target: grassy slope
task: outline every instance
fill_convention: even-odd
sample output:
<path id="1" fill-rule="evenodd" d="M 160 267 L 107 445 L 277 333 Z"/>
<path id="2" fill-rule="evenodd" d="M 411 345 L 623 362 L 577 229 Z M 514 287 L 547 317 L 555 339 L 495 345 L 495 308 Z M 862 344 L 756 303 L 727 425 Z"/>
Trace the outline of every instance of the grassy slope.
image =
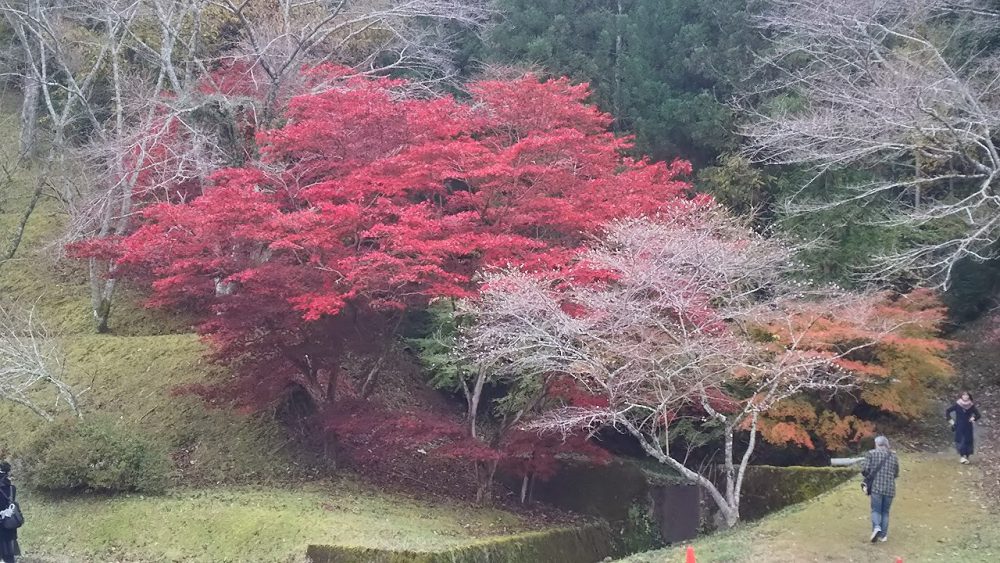
<path id="1" fill-rule="evenodd" d="M 50 554 L 71 555 L 73 561 L 285 561 L 301 559 L 307 545 L 317 543 L 426 550 L 468 544 L 473 536 L 494 535 L 524 528 L 521 521 L 509 513 L 419 501 L 383 494 L 347 480 L 326 483 L 315 483 L 291 489 L 287 488 L 221 487 L 205 490 L 184 490 L 156 498 L 129 497 L 80 499 L 64 501 L 35 496 L 26 501 L 31 510 L 27 515 L 32 521 L 21 533 L 21 545 Z"/>
<path id="2" fill-rule="evenodd" d="M 137 430 L 157 437 L 174 451 L 196 452 L 184 467 L 185 477 L 206 483 L 248 476 L 255 472 L 283 472 L 292 466 L 284 457 L 260 455 L 280 448 L 283 434 L 277 424 L 265 417 L 249 417 L 227 409 L 206 409 L 196 397 L 172 394 L 176 386 L 226 376 L 203 359 L 206 350 L 195 335 L 185 332 L 186 321 L 138 306 L 136 297 L 124 291 L 112 314 L 112 335 L 94 334 L 89 317 L 89 300 L 85 274 L 73 263 L 51 261 L 53 237 L 58 232 L 62 219 L 53 202 L 44 202 L 32 216 L 16 258 L 0 266 L 0 295 L 33 307 L 45 327 L 58 341 L 65 356 L 65 379 L 75 387 L 84 413 L 97 412 L 121 418 Z M 0 423 L 7 431 L 2 451 L 15 457 L 42 422 L 15 405 L 0 403 Z M 19 219 L 15 213 L 0 214 L 0 241 L 7 242 L 10 228 Z M 20 197 L 5 197 L 5 209 L 19 209 Z M 241 467 L 256 469 L 248 472 L 232 471 Z"/>
<path id="3" fill-rule="evenodd" d="M 78 390 L 84 415 L 99 413 L 119 418 L 135 430 L 155 437 L 171 449 L 177 462 L 174 476 L 180 486 L 164 497 L 50 497 L 22 490 L 28 523 L 21 531 L 21 549 L 46 561 L 285 561 L 300 558 L 309 542 L 419 549 L 450 546 L 529 527 L 523 519 L 508 513 L 410 499 L 373 490 L 348 479 L 290 485 L 303 477 L 293 456 L 288 455 L 284 429 L 269 415 L 248 416 L 226 408 L 207 408 L 198 398 L 171 392 L 179 385 L 227 377 L 224 371 L 204 361 L 205 347 L 190 331 L 188 320 L 141 308 L 136 294 L 120 293 L 111 318 L 111 335 L 95 335 L 89 317 L 89 294 L 84 273 L 70 261 L 53 262 L 53 241 L 65 219 L 54 202 L 44 201 L 32 216 L 16 258 L 0 266 L 0 296 L 29 304 L 65 352 L 65 379 Z M 0 426 L 4 429 L 0 455 L 16 458 L 43 422 L 16 405 L 0 402 Z M 6 244 L 26 200 L 25 195 L 33 180 L 28 172 L 21 172 L 15 183 L 0 195 L 0 245 Z M 285 483 L 273 489 L 247 485 L 252 482 Z M 0 122 L 0 140 L 14 138 Z"/>
<path id="4" fill-rule="evenodd" d="M 706 537 L 693 543 L 698 563 L 767 561 L 773 563 L 827 561 L 887 563 L 899 557 L 908 562 L 940 561 L 985 562 L 1000 561 L 1000 527 L 974 485 L 981 472 L 974 466 L 959 466 L 952 454 L 920 454 L 902 455 L 897 497 L 891 510 L 889 542 L 872 544 L 867 542 L 870 525 L 867 497 L 862 494 L 855 479 L 825 495 L 736 530 Z M 683 548 L 673 548 L 638 555 L 625 559 L 623 563 L 669 563 L 685 561 Z"/>

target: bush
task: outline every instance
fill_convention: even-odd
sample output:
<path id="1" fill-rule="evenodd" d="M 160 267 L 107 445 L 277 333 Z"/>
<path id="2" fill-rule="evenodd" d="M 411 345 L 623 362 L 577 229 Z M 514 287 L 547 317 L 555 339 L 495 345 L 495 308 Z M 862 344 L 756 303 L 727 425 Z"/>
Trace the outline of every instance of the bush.
<path id="1" fill-rule="evenodd" d="M 740 516 L 746 521 L 757 519 L 782 508 L 814 498 L 830 490 L 857 475 L 859 471 L 857 467 L 778 467 L 762 465 L 751 465 L 747 470 L 741 496 Z"/>
<path id="2" fill-rule="evenodd" d="M 83 491 L 160 493 L 165 490 L 171 465 L 166 452 L 151 440 L 123 423 L 107 417 L 95 417 L 80 421 L 75 419 L 61 421 L 44 427 L 31 443 L 24 457 L 28 483 L 41 489 L 53 491 Z"/>
<path id="3" fill-rule="evenodd" d="M 609 530 L 604 524 L 588 524 L 574 528 L 560 528 L 480 540 L 471 545 L 430 552 L 400 551 L 385 549 L 351 546 L 325 545 L 310 545 L 307 549 L 307 558 L 316 563 L 491 563 L 495 562 L 528 563 L 543 561 L 547 563 L 575 563 L 601 561 L 612 555 Z"/>

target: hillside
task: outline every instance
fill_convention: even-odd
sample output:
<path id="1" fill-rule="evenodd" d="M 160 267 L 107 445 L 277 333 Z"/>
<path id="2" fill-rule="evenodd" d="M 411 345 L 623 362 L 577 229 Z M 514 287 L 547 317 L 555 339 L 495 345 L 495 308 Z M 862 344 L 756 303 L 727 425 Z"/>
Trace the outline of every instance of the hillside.
<path id="1" fill-rule="evenodd" d="M 53 262 L 51 250 L 63 219 L 54 201 L 43 201 L 31 216 L 25 231 L 25 237 L 15 257 L 0 267 L 0 293 L 34 309 L 41 324 L 57 339 L 65 357 L 65 378 L 80 395 L 80 406 L 85 413 L 97 412 L 118 419 L 129 428 L 156 438 L 176 453 L 185 452 L 186 465 L 177 471 L 187 479 L 210 482 L 291 471 L 292 463 L 278 452 L 285 434 L 268 415 L 248 416 L 223 407 L 208 409 L 198 397 L 173 393 L 177 386 L 226 376 L 204 360 L 205 348 L 194 334 L 186 333 L 184 322 L 140 307 L 137 296 L 126 293 L 116 301 L 110 335 L 96 335 L 88 318 L 89 302 L 85 273 L 71 261 Z M 16 455 L 43 421 L 25 414 L 19 407 L 4 403 L 0 405 L 0 423 L 11 430 L 3 448 Z M 19 211 L 25 203 L 23 184 L 33 180 L 26 176 L 19 178 L 22 184 L 6 194 L 0 219 L 0 240 L 8 241 L 8 233 L 20 219 Z"/>

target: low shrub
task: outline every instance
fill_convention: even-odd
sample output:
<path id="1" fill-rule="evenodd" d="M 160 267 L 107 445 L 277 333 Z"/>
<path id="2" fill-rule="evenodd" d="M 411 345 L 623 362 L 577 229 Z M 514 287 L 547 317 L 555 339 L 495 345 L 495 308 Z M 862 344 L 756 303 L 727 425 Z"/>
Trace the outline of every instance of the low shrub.
<path id="1" fill-rule="evenodd" d="M 589 563 L 601 561 L 612 555 L 611 541 L 609 531 L 605 525 L 591 524 L 573 528 L 554 529 L 480 540 L 471 545 L 452 548 L 434 552 L 400 551 L 355 546 L 311 545 L 307 547 L 307 558 L 315 563 L 536 563 Z"/>
<path id="2" fill-rule="evenodd" d="M 165 490 L 171 465 L 167 452 L 134 428 L 108 417 L 95 417 L 82 420 L 70 419 L 57 422 L 42 428 L 32 441 L 23 456 L 28 484 L 44 490 L 68 492 L 77 491 L 161 493 Z"/>
<path id="3" fill-rule="evenodd" d="M 753 520 L 785 507 L 812 499 L 830 490 L 858 474 L 858 467 L 779 467 L 760 465 L 753 465 L 748 468 L 742 489 L 740 513 L 743 520 Z"/>

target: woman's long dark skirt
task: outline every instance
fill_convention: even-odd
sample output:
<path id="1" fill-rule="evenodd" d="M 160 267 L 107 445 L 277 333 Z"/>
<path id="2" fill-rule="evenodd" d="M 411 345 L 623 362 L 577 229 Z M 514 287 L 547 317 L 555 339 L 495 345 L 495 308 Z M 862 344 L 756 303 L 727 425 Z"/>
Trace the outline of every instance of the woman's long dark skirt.
<path id="1" fill-rule="evenodd" d="M 16 563 L 16 557 L 20 555 L 20 549 L 16 538 L 14 539 L 0 539 L 0 559 L 5 563 Z"/>
<path id="2" fill-rule="evenodd" d="M 971 456 L 974 452 L 974 432 L 970 423 L 967 428 L 956 428 L 955 437 L 955 444 L 957 452 L 961 456 Z"/>

